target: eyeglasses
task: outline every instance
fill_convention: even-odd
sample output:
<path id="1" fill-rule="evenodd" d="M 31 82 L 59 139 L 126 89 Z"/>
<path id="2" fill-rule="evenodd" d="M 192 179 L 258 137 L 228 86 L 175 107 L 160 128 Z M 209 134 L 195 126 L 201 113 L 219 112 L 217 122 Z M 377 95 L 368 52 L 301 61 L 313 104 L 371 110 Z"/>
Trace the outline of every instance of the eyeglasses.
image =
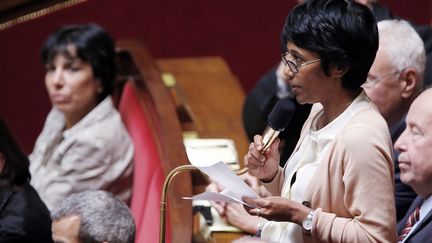
<path id="1" fill-rule="evenodd" d="M 299 72 L 299 68 L 310 64 L 315 63 L 320 61 L 320 59 L 317 59 L 300 64 L 298 64 L 293 60 L 294 61 L 289 60 L 289 55 L 290 57 L 295 59 L 295 57 L 290 51 L 286 52 L 281 56 L 282 61 L 286 67 L 289 67 L 292 73 L 296 74 Z"/>
<path id="2" fill-rule="evenodd" d="M 377 84 L 377 83 L 383 79 L 393 75 L 397 75 L 403 71 L 393 71 L 395 72 L 388 73 L 384 75 L 378 77 L 372 78 L 370 78 L 368 77 L 365 83 L 365 85 L 369 86 L 373 86 Z"/>

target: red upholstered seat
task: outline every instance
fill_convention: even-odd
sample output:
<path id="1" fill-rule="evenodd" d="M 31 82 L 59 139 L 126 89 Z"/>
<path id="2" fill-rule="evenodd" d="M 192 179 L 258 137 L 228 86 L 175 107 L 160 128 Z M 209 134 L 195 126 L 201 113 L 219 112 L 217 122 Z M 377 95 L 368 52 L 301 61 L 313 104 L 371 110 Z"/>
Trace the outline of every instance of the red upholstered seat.
<path id="1" fill-rule="evenodd" d="M 160 154 L 151 123 L 145 108 L 141 106 L 133 82 L 127 81 L 124 86 L 119 105 L 119 110 L 135 146 L 133 188 L 131 204 L 131 210 L 135 220 L 137 229 L 136 240 L 137 243 L 149 243 L 158 242 L 159 238 L 160 199 L 163 183 L 165 178 Z M 167 221 L 166 242 L 171 242 L 171 232 L 168 214 Z"/>

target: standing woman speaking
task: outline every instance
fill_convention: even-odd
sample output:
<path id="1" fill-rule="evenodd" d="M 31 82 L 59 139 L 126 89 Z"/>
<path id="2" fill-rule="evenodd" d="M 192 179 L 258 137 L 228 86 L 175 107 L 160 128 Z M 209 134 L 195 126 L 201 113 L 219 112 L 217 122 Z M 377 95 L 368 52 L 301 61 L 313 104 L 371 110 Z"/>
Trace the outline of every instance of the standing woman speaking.
<path id="1" fill-rule="evenodd" d="M 385 121 L 360 86 L 366 81 L 368 72 L 374 60 L 378 46 L 378 35 L 376 22 L 371 12 L 367 7 L 350 0 L 311 0 L 294 8 L 288 15 L 284 28 L 284 38 L 288 51 L 281 56 L 285 66 L 284 72 L 289 78 L 289 82 L 298 102 L 313 104 L 311 112 L 303 127 L 300 138 L 293 153 L 284 168 L 279 167 L 278 141 L 268 150 L 262 153 L 261 136 L 256 134 L 243 163 L 249 168 L 249 173 L 260 179 L 274 196 L 257 199 L 244 198 L 246 202 L 256 207 L 247 209 L 250 214 L 258 215 L 268 220 L 262 223 L 261 239 L 276 242 L 396 242 L 395 223 L 395 208 L 393 194 L 393 168 L 390 135 Z"/>

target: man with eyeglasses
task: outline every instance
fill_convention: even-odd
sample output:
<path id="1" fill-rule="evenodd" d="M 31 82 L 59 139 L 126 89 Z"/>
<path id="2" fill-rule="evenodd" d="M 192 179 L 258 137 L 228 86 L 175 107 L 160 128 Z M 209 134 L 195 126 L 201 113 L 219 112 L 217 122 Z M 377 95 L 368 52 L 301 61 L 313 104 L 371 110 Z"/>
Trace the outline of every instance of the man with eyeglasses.
<path id="1" fill-rule="evenodd" d="M 424 43 L 426 54 L 426 59 L 425 70 L 423 76 L 423 82 L 425 86 L 432 85 L 432 30 L 431 26 L 427 25 L 419 25 L 415 24 L 410 21 L 410 25 L 414 28 Z M 394 19 L 401 19 L 400 17 L 393 14 L 388 7 L 382 4 L 377 0 L 356 0 L 356 1 L 365 5 L 369 7 L 373 12 L 375 16 L 377 21 L 387 20 Z"/>
<path id="2" fill-rule="evenodd" d="M 394 143 L 406 127 L 405 122 L 406 115 L 411 104 L 416 97 L 421 92 L 423 85 L 423 77 L 426 59 L 424 46 L 423 42 L 415 30 L 411 27 L 409 23 L 403 20 L 386 20 L 378 22 L 379 37 L 379 47 L 376 57 L 368 75 L 367 81 L 363 86 L 368 96 L 375 104 L 382 115 L 386 120 Z M 402 183 L 400 179 L 400 172 L 398 164 L 398 152 L 394 149 L 395 175 L 395 197 L 398 221 L 402 219 L 417 194 L 409 186 Z"/>

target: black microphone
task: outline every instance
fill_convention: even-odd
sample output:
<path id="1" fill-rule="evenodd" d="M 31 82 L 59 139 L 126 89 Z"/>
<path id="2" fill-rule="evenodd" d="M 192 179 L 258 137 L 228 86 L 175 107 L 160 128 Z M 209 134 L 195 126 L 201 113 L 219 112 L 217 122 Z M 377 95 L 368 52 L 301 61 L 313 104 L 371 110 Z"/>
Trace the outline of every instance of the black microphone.
<path id="1" fill-rule="evenodd" d="M 280 133 L 287 127 L 291 120 L 295 112 L 296 106 L 291 98 L 285 98 L 278 101 L 270 113 L 268 117 L 268 125 L 265 130 L 262 136 L 262 140 L 263 146 L 262 153 L 264 153 L 271 145 Z"/>

